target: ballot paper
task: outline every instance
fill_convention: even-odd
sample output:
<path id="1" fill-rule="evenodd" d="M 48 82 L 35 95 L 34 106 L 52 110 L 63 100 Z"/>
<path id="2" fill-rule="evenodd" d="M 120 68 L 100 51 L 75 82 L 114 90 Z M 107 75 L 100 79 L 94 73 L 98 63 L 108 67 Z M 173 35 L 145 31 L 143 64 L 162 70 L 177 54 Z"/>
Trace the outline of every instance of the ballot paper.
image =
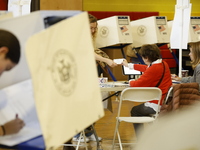
<path id="1" fill-rule="evenodd" d="M 113 59 L 113 61 L 117 64 L 122 64 L 122 63 L 124 59 L 125 58 L 122 58 L 118 59 Z"/>
<path id="2" fill-rule="evenodd" d="M 71 17 L 56 24 L 29 38 L 26 45 L 26 55 L 32 78 L 34 90 L 34 94 L 38 116 L 45 141 L 46 149 L 55 149 L 81 131 L 99 119 L 104 116 L 104 112 L 100 89 L 98 83 L 98 77 L 97 73 L 93 47 L 87 12 L 83 12 L 78 15 Z"/>
<path id="3" fill-rule="evenodd" d="M 4 124 L 9 121 L 13 120 L 16 116 L 16 115 L 25 122 L 25 125 L 19 133 L 11 135 L 1 136 L 0 139 L 0 144 L 1 144 L 9 146 L 13 146 L 33 138 L 38 136 L 42 134 L 37 116 L 33 94 L 32 84 L 31 80 L 27 80 L 11 86 L 5 88 L 0 91 L 0 124 Z"/>

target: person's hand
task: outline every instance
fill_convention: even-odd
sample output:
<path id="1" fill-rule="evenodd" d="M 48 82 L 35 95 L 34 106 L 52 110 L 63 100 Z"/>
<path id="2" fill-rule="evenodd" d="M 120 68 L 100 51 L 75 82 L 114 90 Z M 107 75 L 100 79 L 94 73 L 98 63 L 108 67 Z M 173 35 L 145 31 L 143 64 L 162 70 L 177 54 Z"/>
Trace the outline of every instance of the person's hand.
<path id="1" fill-rule="evenodd" d="M 171 74 L 171 79 L 176 81 L 180 81 L 182 79 L 179 77 L 175 74 Z"/>
<path id="2" fill-rule="evenodd" d="M 108 58 L 106 62 L 110 67 L 114 67 L 118 65 L 113 61 L 114 60 L 109 59 Z"/>
<path id="3" fill-rule="evenodd" d="M 8 122 L 4 124 L 5 132 L 6 135 L 10 134 L 14 134 L 20 131 L 24 126 L 25 125 L 23 120 L 19 119 L 20 118 L 15 118 L 15 119 Z"/>
<path id="4" fill-rule="evenodd" d="M 128 67 L 128 63 L 126 59 L 124 59 L 122 63 L 122 65 L 125 65 L 123 66 Z"/>

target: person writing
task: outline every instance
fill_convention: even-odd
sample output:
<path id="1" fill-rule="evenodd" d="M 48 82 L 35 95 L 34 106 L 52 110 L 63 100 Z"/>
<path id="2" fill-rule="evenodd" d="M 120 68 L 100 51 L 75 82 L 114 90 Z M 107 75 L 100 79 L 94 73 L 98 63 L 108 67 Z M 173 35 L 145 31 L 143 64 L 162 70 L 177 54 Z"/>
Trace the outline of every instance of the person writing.
<path id="1" fill-rule="evenodd" d="M 4 30 L 0 29 L 0 76 L 4 71 L 8 71 L 10 70 L 18 64 L 20 57 L 20 45 L 18 40 L 11 32 Z M 0 125 L 0 136 L 3 136 L 18 133 L 24 126 L 25 125 L 23 120 L 22 120 L 16 115 L 17 116 L 13 117 L 14 119 L 9 121 L 4 124 Z"/>
<path id="2" fill-rule="evenodd" d="M 125 59 L 122 64 L 123 65 L 131 69 L 134 69 L 143 72 L 143 73 L 137 80 L 133 80 L 135 79 L 129 81 L 130 87 L 156 87 L 160 88 L 162 92 L 162 96 L 160 105 L 158 105 L 158 101 L 152 101 L 144 103 L 141 104 L 133 107 L 131 111 L 131 116 L 149 116 L 153 114 L 155 114 L 157 109 L 160 109 L 162 103 L 168 91 L 172 84 L 170 70 L 168 64 L 160 58 L 160 50 L 156 44 L 145 44 L 147 45 L 143 45 L 139 51 L 139 53 L 143 60 L 146 65 L 138 64 L 127 63 Z M 136 135 L 138 134 L 138 130 L 141 126 L 141 124 L 134 124 Z"/>
<path id="3" fill-rule="evenodd" d="M 193 76 L 185 77 L 181 78 L 174 74 L 171 75 L 171 77 L 173 80 L 180 81 L 180 83 L 188 83 L 195 82 L 199 83 L 199 87 L 200 85 L 200 41 L 198 42 L 190 43 L 189 46 L 190 51 L 189 55 L 191 60 L 192 67 L 194 70 Z"/>

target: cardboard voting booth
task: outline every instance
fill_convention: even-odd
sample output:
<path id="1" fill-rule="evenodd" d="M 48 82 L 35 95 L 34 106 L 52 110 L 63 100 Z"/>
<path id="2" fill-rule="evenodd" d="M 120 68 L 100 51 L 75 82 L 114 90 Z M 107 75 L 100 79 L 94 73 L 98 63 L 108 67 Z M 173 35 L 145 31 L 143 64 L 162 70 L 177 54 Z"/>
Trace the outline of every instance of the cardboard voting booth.
<path id="1" fill-rule="evenodd" d="M 21 50 L 21 56 L 19 64 L 14 68 L 11 71 L 3 73 L 3 74 L 0 79 L 0 89 L 7 86 L 20 82 L 25 80 L 30 79 L 30 73 L 27 64 L 24 52 L 24 47 L 26 42 L 29 37 L 33 35 L 33 34 L 45 29 L 47 25 L 47 23 L 45 23 L 45 18 L 58 16 L 62 17 L 62 16 L 66 17 L 70 17 L 80 13 L 80 11 L 38 11 L 31 13 L 31 14 L 18 17 L 11 18 L 4 20 L 0 20 L 0 27 L 1 29 L 5 29 L 11 32 L 16 35 L 20 42 Z"/>
<path id="2" fill-rule="evenodd" d="M 115 45 L 120 44 L 130 44 L 133 42 L 133 38 L 132 38 L 130 22 L 129 16 L 113 16 L 111 17 L 99 20 L 98 21 L 98 30 L 96 42 L 96 46 L 97 48 L 101 48 Z"/>
<path id="3" fill-rule="evenodd" d="M 149 17 L 133 21 L 130 22 L 132 30 L 133 42 L 132 46 L 135 47 L 140 47 L 144 44 L 148 44 L 165 43 L 169 43 L 170 38 L 168 30 L 167 19 L 165 16 L 151 16 L 153 17 Z"/>
<path id="4" fill-rule="evenodd" d="M 23 142 L 42 134 L 39 125 L 36 111 L 35 106 L 35 101 L 34 101 L 31 77 L 25 54 L 25 45 L 29 37 L 38 32 L 44 30 L 48 27 L 54 22 L 62 17 L 68 18 L 76 15 L 82 13 L 79 11 L 38 11 L 28 15 L 0 20 L 0 28 L 7 30 L 11 32 L 16 35 L 20 42 L 21 50 L 21 56 L 19 64 L 14 67 L 11 71 L 3 73 L 0 79 L 0 104 L 1 110 L 0 115 L 2 119 L 0 125 L 14 118 L 17 113 L 20 118 L 24 120 L 26 125 L 24 129 L 14 136 L 3 136 L 0 140 L 0 144 L 11 146 L 16 145 Z M 33 130 L 37 128 L 39 130 Z M 47 20 L 50 19 L 50 21 Z"/>
<path id="5" fill-rule="evenodd" d="M 189 33 L 189 42 L 195 42 L 200 41 L 200 16 L 196 16 L 196 17 L 191 16 L 190 22 Z"/>
<path id="6" fill-rule="evenodd" d="M 193 42 L 195 42 L 200 41 L 200 17 L 196 16 L 197 17 L 191 16 L 190 19 L 189 31 L 188 38 L 188 43 Z M 173 19 L 172 21 L 168 21 L 169 34 L 170 33 L 171 33 L 172 26 L 173 24 Z"/>
<path id="7" fill-rule="evenodd" d="M 103 117 L 104 113 L 98 80 L 95 61 L 94 52 L 91 35 L 88 18 L 88 14 L 85 12 L 62 21 L 31 37 L 28 41 L 26 47 L 26 54 L 32 78 L 37 111 L 46 146 L 47 149 L 54 148 L 59 146 L 90 125 L 102 117 Z"/>

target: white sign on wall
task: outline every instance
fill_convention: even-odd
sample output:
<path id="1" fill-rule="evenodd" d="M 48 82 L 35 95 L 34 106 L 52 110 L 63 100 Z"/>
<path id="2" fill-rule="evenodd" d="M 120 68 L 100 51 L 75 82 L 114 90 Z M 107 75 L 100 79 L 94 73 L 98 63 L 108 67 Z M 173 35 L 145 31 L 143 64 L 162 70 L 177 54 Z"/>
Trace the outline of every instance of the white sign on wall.
<path id="1" fill-rule="evenodd" d="M 8 3 L 8 11 L 14 12 L 13 13 L 14 17 L 23 15 L 31 13 L 30 12 L 30 8 L 31 0 L 9 0 Z"/>

